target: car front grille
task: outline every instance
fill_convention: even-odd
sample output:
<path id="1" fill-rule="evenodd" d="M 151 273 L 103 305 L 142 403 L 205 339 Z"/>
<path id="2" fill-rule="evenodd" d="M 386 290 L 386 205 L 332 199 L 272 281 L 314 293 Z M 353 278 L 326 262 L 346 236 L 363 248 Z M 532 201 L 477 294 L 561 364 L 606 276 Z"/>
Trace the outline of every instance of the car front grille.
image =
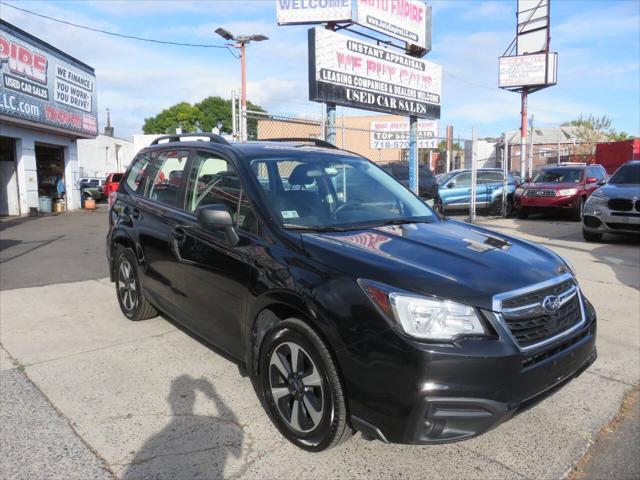
<path id="1" fill-rule="evenodd" d="M 619 223 L 607 222 L 606 225 L 610 228 L 614 230 L 623 230 L 636 232 L 640 232 L 640 224 L 623 223 Z"/>
<path id="2" fill-rule="evenodd" d="M 608 203 L 608 207 L 612 210 L 621 211 L 631 211 L 633 208 L 633 202 L 631 199 L 613 198 L 615 199 L 610 199 Z"/>
<path id="3" fill-rule="evenodd" d="M 571 277 L 560 281 L 554 285 L 503 299 L 501 303 L 500 312 L 505 325 L 520 348 L 525 350 L 532 349 L 550 342 L 564 332 L 576 326 L 583 321 L 582 311 L 577 284 Z M 545 307 L 545 299 L 551 303 L 554 298 L 558 300 L 557 310 L 548 311 Z"/>
<path id="4" fill-rule="evenodd" d="M 555 197 L 556 195 L 556 191 L 554 190 L 536 189 L 529 189 L 524 191 L 524 196 L 529 197 Z"/>

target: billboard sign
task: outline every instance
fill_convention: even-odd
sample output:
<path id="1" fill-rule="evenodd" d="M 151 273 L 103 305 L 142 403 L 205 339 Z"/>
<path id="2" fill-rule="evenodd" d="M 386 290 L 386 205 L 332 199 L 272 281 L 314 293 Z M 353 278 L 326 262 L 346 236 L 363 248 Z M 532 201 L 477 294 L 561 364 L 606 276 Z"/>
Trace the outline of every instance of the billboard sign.
<path id="1" fill-rule="evenodd" d="M 309 85 L 310 101 L 326 102 L 348 107 L 434 120 L 440 118 L 442 67 L 432 62 L 399 53 L 322 28 L 309 29 Z"/>
<path id="2" fill-rule="evenodd" d="M 549 19 L 549 0 L 518 0 L 517 7 L 516 55 L 521 55 L 548 51 L 549 30 L 550 26 Z"/>
<path id="3" fill-rule="evenodd" d="M 0 114 L 42 127 L 50 127 L 58 131 L 72 132 L 79 137 L 95 137 L 98 132 L 95 75 L 93 69 L 17 28 L 5 22 L 0 22 Z"/>
<path id="4" fill-rule="evenodd" d="M 277 22 L 279 25 L 296 24 L 308 24 L 330 22 L 352 21 L 352 0 L 276 0 L 276 8 Z"/>
<path id="5" fill-rule="evenodd" d="M 375 121 L 370 123 L 370 145 L 372 149 L 409 149 L 409 122 L 403 121 Z M 438 122 L 422 120 L 418 122 L 418 132 L 417 136 L 418 148 L 422 149 L 427 148 L 437 149 L 438 135 Z"/>
<path id="6" fill-rule="evenodd" d="M 356 14 L 354 20 L 358 24 L 408 43 L 430 50 L 431 46 L 431 7 L 427 7 L 423 1 L 417 0 L 357 0 Z"/>
<path id="7" fill-rule="evenodd" d="M 543 86 L 553 85 L 557 83 L 557 53 L 542 54 L 538 54 L 504 57 L 499 57 L 499 88 Z"/>

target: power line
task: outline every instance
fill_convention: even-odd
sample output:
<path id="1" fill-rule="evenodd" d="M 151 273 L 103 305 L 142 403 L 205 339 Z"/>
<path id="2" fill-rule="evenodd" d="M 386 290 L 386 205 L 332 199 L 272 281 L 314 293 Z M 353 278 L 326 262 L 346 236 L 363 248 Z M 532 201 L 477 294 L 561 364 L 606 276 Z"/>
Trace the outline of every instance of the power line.
<path id="1" fill-rule="evenodd" d="M 225 49 L 231 53 L 234 57 L 238 58 L 228 46 L 208 44 L 197 44 L 176 42 L 154 39 L 107 31 L 58 19 L 45 15 L 21 8 L 0 0 L 0 4 L 28 14 L 56 22 L 78 28 L 117 37 L 152 43 L 186 47 L 207 48 L 212 48 Z"/>

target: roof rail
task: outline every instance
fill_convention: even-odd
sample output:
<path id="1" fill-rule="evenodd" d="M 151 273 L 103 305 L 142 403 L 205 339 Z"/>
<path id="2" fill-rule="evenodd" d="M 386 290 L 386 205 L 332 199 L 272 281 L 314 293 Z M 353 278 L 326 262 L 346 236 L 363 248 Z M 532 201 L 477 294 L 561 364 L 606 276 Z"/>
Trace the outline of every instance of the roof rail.
<path id="1" fill-rule="evenodd" d="M 297 137 L 293 138 L 274 138 L 262 139 L 258 141 L 277 142 L 301 142 L 312 143 L 316 146 L 326 148 L 335 149 L 339 149 L 335 145 L 323 140 L 312 138 Z"/>
<path id="2" fill-rule="evenodd" d="M 159 137 L 152 141 L 150 145 L 158 145 L 161 140 L 168 140 L 168 142 L 180 142 L 182 138 L 196 138 L 201 137 L 208 138 L 210 143 L 214 143 L 226 145 L 230 145 L 226 139 L 220 135 L 211 133 L 186 133 L 182 134 L 174 134 L 164 135 Z"/>

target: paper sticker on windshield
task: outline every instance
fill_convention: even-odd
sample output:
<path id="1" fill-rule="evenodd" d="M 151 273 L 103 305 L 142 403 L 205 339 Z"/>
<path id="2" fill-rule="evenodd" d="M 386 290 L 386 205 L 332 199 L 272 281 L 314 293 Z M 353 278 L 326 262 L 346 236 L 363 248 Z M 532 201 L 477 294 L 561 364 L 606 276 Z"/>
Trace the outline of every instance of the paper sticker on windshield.
<path id="1" fill-rule="evenodd" d="M 286 219 L 299 218 L 298 212 L 294 210 L 295 211 L 281 211 L 281 212 L 283 219 Z"/>

